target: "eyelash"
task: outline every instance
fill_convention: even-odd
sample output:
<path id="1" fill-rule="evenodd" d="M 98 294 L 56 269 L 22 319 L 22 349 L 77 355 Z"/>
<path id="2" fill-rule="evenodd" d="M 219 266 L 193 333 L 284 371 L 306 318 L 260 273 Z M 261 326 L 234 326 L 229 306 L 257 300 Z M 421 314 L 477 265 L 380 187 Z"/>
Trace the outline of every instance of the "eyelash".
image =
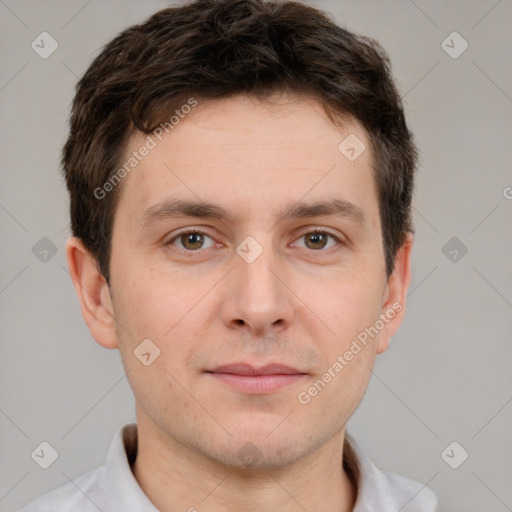
<path id="1" fill-rule="evenodd" d="M 172 246 L 174 242 L 182 236 L 188 234 L 198 234 L 207 236 L 213 240 L 213 238 L 209 234 L 205 232 L 200 229 L 191 228 L 187 228 L 187 230 L 183 230 L 172 237 L 169 241 L 164 244 L 167 246 Z M 336 241 L 339 245 L 343 245 L 343 243 L 339 238 L 329 231 L 323 228 L 318 227 L 302 233 L 297 239 L 297 240 L 309 234 L 323 234 L 327 235 Z M 332 247 L 328 249 L 310 249 L 310 251 L 319 253 L 324 252 L 329 252 L 338 248 Z M 191 254 L 199 252 L 203 249 L 202 248 L 194 250 L 183 249 L 179 247 L 174 247 L 180 250 Z"/>

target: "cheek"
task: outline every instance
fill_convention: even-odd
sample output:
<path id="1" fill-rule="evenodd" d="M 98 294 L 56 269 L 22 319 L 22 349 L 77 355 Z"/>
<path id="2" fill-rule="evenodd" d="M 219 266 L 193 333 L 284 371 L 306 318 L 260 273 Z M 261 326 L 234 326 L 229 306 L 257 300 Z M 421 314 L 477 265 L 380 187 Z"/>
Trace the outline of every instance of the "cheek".
<path id="1" fill-rule="evenodd" d="M 331 286 L 328 291 L 321 296 L 323 316 L 324 321 L 334 333 L 318 340 L 318 347 L 322 351 L 325 366 L 315 378 L 316 387 L 321 391 L 314 400 L 320 411 L 326 407 L 334 411 L 343 409 L 343 414 L 351 414 L 362 398 L 369 381 L 375 360 L 378 336 L 370 337 L 366 330 L 374 324 L 380 312 L 380 291 L 368 274 L 352 274 L 344 279 L 338 279 L 335 286 Z"/>
<path id="2" fill-rule="evenodd" d="M 117 322 L 116 326 L 121 352 L 125 366 L 133 372 L 131 378 L 134 388 L 138 389 L 139 378 L 154 383 L 168 382 L 169 386 L 168 393 L 177 385 L 176 380 L 185 383 L 189 377 L 185 374 L 190 360 L 198 349 L 201 340 L 206 338 L 201 320 L 207 301 L 198 302 L 207 291 L 207 282 L 204 286 L 188 285 L 176 276 L 172 276 L 168 273 L 140 266 L 140 272 L 135 272 L 136 265 L 126 262 L 125 269 L 130 268 L 130 272 L 118 272 L 117 277 L 120 284 L 120 293 L 114 305 L 114 311 Z M 151 340 L 157 347 L 158 357 L 152 365 L 145 368 L 133 355 L 142 341 L 147 339 Z M 144 382 L 140 382 L 140 393 L 144 392 Z"/>
<path id="3" fill-rule="evenodd" d="M 177 323 L 185 313 L 185 305 L 190 302 L 191 289 L 184 289 L 174 286 L 168 276 L 152 267 L 147 267 L 141 262 L 135 262 L 125 261 L 123 267 L 118 269 L 117 276 L 117 288 L 120 293 L 116 295 L 114 309 L 118 322 L 126 326 L 127 330 L 138 338 L 148 338 L 158 340 L 162 340 Z"/>
<path id="4" fill-rule="evenodd" d="M 320 318 L 325 318 L 326 323 L 334 333 L 332 337 L 341 342 L 354 338 L 363 329 L 374 323 L 380 313 L 381 305 L 381 295 L 383 291 L 377 284 L 379 280 L 379 276 L 372 275 L 371 272 L 363 272 L 352 269 L 340 275 L 334 276 L 329 280 L 329 285 L 323 288 L 322 293 L 316 295 Z"/>

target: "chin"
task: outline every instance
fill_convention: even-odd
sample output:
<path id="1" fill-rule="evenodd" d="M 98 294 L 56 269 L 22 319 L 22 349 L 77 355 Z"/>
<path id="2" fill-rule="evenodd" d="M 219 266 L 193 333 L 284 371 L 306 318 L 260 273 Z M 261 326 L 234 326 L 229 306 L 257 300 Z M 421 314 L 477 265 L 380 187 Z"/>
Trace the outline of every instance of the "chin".
<path id="1" fill-rule="evenodd" d="M 229 439 L 228 444 L 222 447 L 218 445 L 210 454 L 219 462 L 238 470 L 246 469 L 251 471 L 264 470 L 274 470 L 284 468 L 298 461 L 322 444 L 322 440 L 315 440 L 304 433 L 294 433 L 287 429 L 271 431 L 279 423 L 274 423 L 272 428 L 257 429 L 254 425 L 250 431 L 240 432 L 232 432 L 234 437 Z"/>
<path id="2" fill-rule="evenodd" d="M 289 466 L 301 458 L 302 454 L 297 451 L 297 446 L 293 445 L 285 447 L 281 446 L 277 451 L 274 446 L 266 446 L 249 441 L 246 441 L 239 449 L 233 452 L 232 450 L 224 450 L 219 456 L 218 461 L 236 470 L 246 470 L 251 472 L 258 471 L 264 471 L 281 469 Z"/>

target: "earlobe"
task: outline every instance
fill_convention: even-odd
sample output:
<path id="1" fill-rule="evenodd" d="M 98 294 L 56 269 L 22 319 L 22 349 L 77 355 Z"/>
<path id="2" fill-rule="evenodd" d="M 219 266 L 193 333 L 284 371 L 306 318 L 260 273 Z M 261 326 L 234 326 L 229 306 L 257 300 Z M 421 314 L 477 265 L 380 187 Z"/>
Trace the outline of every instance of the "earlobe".
<path id="1" fill-rule="evenodd" d="M 408 233 L 406 240 L 397 252 L 394 269 L 387 282 L 386 289 L 383 299 L 383 303 L 381 315 L 384 326 L 380 333 L 379 341 L 377 349 L 378 354 L 384 352 L 389 346 L 389 341 L 398 329 L 402 322 L 405 310 L 407 292 L 409 287 L 411 274 L 410 267 L 411 254 L 414 238 L 413 233 Z"/>
<path id="2" fill-rule="evenodd" d="M 66 251 L 69 271 L 79 299 L 82 315 L 94 339 L 105 348 L 118 348 L 110 291 L 105 279 L 98 269 L 96 260 L 77 237 L 70 237 L 66 244 Z"/>

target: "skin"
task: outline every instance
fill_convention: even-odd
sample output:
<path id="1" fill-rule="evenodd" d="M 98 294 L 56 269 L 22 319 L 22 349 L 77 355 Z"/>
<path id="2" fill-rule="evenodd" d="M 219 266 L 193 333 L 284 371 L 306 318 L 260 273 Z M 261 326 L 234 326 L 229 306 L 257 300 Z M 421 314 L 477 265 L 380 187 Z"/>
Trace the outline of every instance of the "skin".
<path id="1" fill-rule="evenodd" d="M 95 340 L 104 347 L 119 349 L 135 397 L 140 449 L 132 471 L 144 491 L 159 510 L 240 511 L 351 511 L 358 492 L 341 466 L 345 426 L 364 395 L 377 354 L 384 352 L 402 320 L 409 281 L 412 234 L 398 252 L 393 275 L 386 277 L 378 204 L 367 134 L 358 122 L 345 117 L 343 127 L 333 125 L 315 99 L 282 94 L 265 103 L 241 95 L 199 104 L 124 178 L 114 222 L 109 289 L 93 258 L 75 237 L 67 242 L 68 263 L 85 320 Z M 257 366 L 281 362 L 306 374 L 290 385 L 269 393 L 247 395 L 204 372 L 222 364 L 244 361 Z M 228 210 L 238 221 L 188 217 L 164 218 L 143 228 L 140 221 L 148 208 L 170 197 L 214 202 Z M 309 389 L 350 346 L 359 334 L 397 303 L 403 307 L 357 355 L 306 405 L 298 402 L 298 393 Z M 365 224 L 341 215 L 291 219 L 276 222 L 277 212 L 298 201 L 313 202 L 334 198 L 350 201 L 365 213 Z M 367 149 L 352 163 L 338 149 L 338 144 L 351 132 L 364 142 Z M 160 356 L 147 367 L 133 355 L 137 346 L 148 337 L 160 350 Z M 261 255 L 249 264 L 236 253 L 237 246 L 249 235 L 264 249 Z M 248 443 L 257 450 L 256 462 L 249 467 L 237 452 Z M 174 238 L 182 228 L 203 230 L 207 237 L 187 243 L 188 237 Z M 325 242 L 314 241 L 315 228 L 326 228 L 334 237 Z M 132 135 L 126 155 L 143 145 L 144 135 Z"/>

